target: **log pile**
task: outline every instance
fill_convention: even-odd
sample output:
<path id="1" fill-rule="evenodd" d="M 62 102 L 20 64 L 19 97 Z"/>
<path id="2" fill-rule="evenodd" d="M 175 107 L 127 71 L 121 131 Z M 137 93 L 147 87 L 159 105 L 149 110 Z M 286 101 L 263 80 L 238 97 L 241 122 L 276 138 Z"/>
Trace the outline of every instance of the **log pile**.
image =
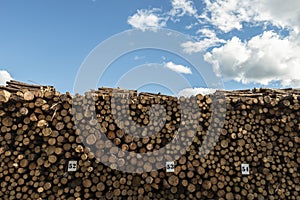
<path id="1" fill-rule="evenodd" d="M 293 89 L 278 90 L 260 89 L 237 91 L 217 91 L 224 94 L 226 98 L 218 100 L 220 105 L 225 102 L 227 107 L 216 106 L 217 113 L 225 113 L 225 120 L 215 145 L 204 158 L 198 153 L 212 122 L 212 113 L 213 95 L 179 98 L 157 94 L 143 93 L 138 94 L 137 91 L 103 88 L 81 95 L 61 94 L 52 87 L 28 84 L 12 81 L 0 89 L 0 199 L 148 199 L 300 199 L 300 91 Z M 148 156 L 147 159 L 132 155 L 156 152 L 165 147 L 166 150 L 163 155 Z M 158 164 L 166 161 L 174 161 L 174 172 L 166 172 L 166 168 Z M 182 112 L 182 105 L 198 105 L 189 113 Z M 168 145 L 174 140 L 189 145 L 185 152 L 179 145 Z M 249 175 L 242 174 L 241 164 L 249 164 Z M 73 165 L 68 161 L 77 161 L 73 171 L 68 170 Z M 179 156 L 173 160 L 169 160 L 177 151 Z M 152 104 L 160 105 L 159 109 L 151 109 Z M 133 168 L 138 169 L 133 173 L 128 172 Z M 187 123 L 196 120 L 196 125 Z M 164 120 L 159 122 L 160 116 L 164 116 Z M 128 106 L 129 113 L 125 112 Z M 92 101 L 94 106 L 89 106 Z M 132 123 L 139 126 L 131 126 Z"/>

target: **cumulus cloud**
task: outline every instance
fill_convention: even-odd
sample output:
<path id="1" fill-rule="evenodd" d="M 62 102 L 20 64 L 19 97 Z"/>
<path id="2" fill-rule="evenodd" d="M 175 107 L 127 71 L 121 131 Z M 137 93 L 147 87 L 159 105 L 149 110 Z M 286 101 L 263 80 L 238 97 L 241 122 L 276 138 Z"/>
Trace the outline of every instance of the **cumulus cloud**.
<path id="1" fill-rule="evenodd" d="M 272 82 L 279 82 L 284 86 L 300 87 L 300 78 L 298 74 L 300 63 L 300 43 L 299 39 L 300 35 L 300 14 L 299 9 L 300 5 L 300 1 L 288 0 L 284 2 L 279 0 L 267 0 L 263 1 L 257 0 L 247 0 L 243 1 L 233 0 L 205 0 L 206 6 L 205 12 L 206 20 L 216 28 L 226 33 L 235 29 L 240 30 L 244 28 L 243 25 L 246 23 L 258 26 L 272 25 L 282 29 L 288 29 L 288 35 L 283 36 L 278 32 L 264 30 L 266 31 L 245 41 L 240 40 L 238 37 L 234 37 L 225 42 L 222 47 L 214 47 L 211 51 L 206 53 L 204 57 L 206 61 L 212 64 L 214 70 L 218 76 L 222 75 L 225 80 L 235 80 L 245 84 L 250 83 L 258 83 L 266 85 Z M 198 51 L 195 47 L 192 51 Z"/>
<path id="2" fill-rule="evenodd" d="M 187 42 L 181 44 L 185 52 L 189 53 L 202 52 L 207 50 L 208 48 L 220 45 L 221 44 L 226 42 L 226 41 L 217 37 L 214 31 L 206 28 L 203 28 L 196 32 L 201 35 L 200 36 L 201 39 L 200 40 L 195 42 L 191 41 L 187 41 Z"/>
<path id="3" fill-rule="evenodd" d="M 185 15 L 194 17 L 198 18 L 197 11 L 192 0 L 171 0 L 171 5 L 172 7 L 168 12 L 162 13 L 162 10 L 158 8 L 137 10 L 137 13 L 136 13 L 128 18 L 127 23 L 133 27 L 134 28 L 139 29 L 143 31 L 149 30 L 153 31 L 157 31 L 160 27 L 161 28 L 165 27 L 168 20 L 172 20 L 173 22 L 177 22 L 181 20 L 179 18 L 184 16 Z"/>
<path id="4" fill-rule="evenodd" d="M 179 96 L 189 97 L 194 95 L 194 96 L 198 94 L 206 95 L 208 94 L 212 94 L 216 92 L 216 89 L 208 88 L 186 88 L 182 90 L 178 93 L 178 97 Z"/>
<path id="5" fill-rule="evenodd" d="M 194 7 L 193 2 L 192 0 L 171 0 L 172 8 L 170 12 L 170 15 L 173 16 L 182 17 L 180 16 L 186 15 L 195 16 L 197 13 L 197 9 Z"/>
<path id="6" fill-rule="evenodd" d="M 6 71 L 4 70 L 0 70 L 0 85 L 4 85 L 5 86 L 7 81 L 9 81 L 13 79 L 10 74 Z"/>
<path id="7" fill-rule="evenodd" d="M 300 61 L 300 46 L 295 43 L 292 38 L 288 37 L 284 38 L 280 37 L 277 33 L 270 31 L 266 31 L 262 34 L 254 37 L 248 41 L 242 41 L 238 38 L 234 37 L 228 41 L 223 47 L 215 48 L 211 52 L 205 53 L 204 58 L 207 62 L 211 63 L 215 72 L 218 76 L 222 76 L 225 80 L 235 80 L 246 84 L 252 82 L 266 85 L 273 81 L 279 81 L 284 86 L 292 86 L 299 87 L 300 85 L 299 67 Z"/>
<path id="8" fill-rule="evenodd" d="M 166 64 L 165 62 L 165 67 L 178 73 L 187 74 L 192 74 L 192 72 L 190 68 L 189 67 L 178 64 L 176 64 L 172 62 L 167 62 Z"/>
<path id="9" fill-rule="evenodd" d="M 242 27 L 242 22 L 244 21 L 248 22 L 250 20 L 251 16 L 252 15 L 246 2 L 249 2 L 246 0 L 247 1 L 231 0 L 219 0 L 213 1 L 209 0 L 205 0 L 206 6 L 205 13 L 206 17 L 211 24 L 216 26 L 219 29 L 225 32 L 228 32 L 234 29 L 240 30 Z"/>
<path id="10" fill-rule="evenodd" d="M 139 29 L 143 31 L 149 30 L 153 31 L 157 31 L 157 29 L 161 28 L 166 26 L 166 18 L 163 17 L 159 14 L 157 13 L 161 10 L 157 9 L 154 9 L 150 10 L 137 10 L 137 13 L 136 13 L 132 16 L 129 17 L 127 21 L 133 28 Z"/>
<path id="11" fill-rule="evenodd" d="M 297 29 L 296 31 L 299 32 L 300 23 L 299 25 L 300 17 L 300 1 L 289 0 L 283 1 L 285 2 L 278 0 L 268 0 L 262 1 L 256 0 L 257 5 L 255 4 L 252 5 L 252 9 L 256 8 L 258 9 L 256 15 L 254 19 L 258 21 L 258 20 L 263 21 L 269 21 L 273 24 L 280 27 L 288 28 Z"/>
<path id="12" fill-rule="evenodd" d="M 300 5 L 300 1 L 290 0 L 283 1 L 279 0 L 245 0 L 241 1 L 237 0 L 205 0 L 206 7 L 204 15 L 205 15 L 207 20 L 221 30 L 225 32 L 228 32 L 234 29 L 241 30 L 244 22 L 249 23 L 256 24 L 260 24 L 267 23 L 283 28 L 290 28 L 299 30 L 300 24 L 299 26 L 300 14 L 299 9 Z"/>

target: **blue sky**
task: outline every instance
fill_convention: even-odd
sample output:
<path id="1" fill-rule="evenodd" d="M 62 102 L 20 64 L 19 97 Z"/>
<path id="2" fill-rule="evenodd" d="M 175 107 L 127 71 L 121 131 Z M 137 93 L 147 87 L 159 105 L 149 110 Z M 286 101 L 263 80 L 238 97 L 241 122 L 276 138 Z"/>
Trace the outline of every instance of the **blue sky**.
<path id="1" fill-rule="evenodd" d="M 236 0 L 208 0 L 200 1 L 178 0 L 159 1 L 155 0 L 113 0 L 109 1 L 91 0 L 56 0 L 50 1 L 30 0 L 26 1 L 1 0 L 0 7 L 0 83 L 12 78 L 21 81 L 55 86 L 61 92 L 72 91 L 76 77 L 82 64 L 92 50 L 102 42 L 117 34 L 130 29 L 139 30 L 143 32 L 156 32 L 161 29 L 171 29 L 187 35 L 191 39 L 181 44 L 182 50 L 189 54 L 196 54 L 207 63 L 206 67 L 213 71 L 223 81 L 225 89 L 238 89 L 258 87 L 299 87 L 300 79 L 298 72 L 300 61 L 300 24 L 299 1 L 289 0 L 284 2 L 277 0 L 246 0 L 241 2 Z M 196 74 L 193 66 L 183 58 L 168 52 L 157 49 L 144 49 L 121 56 L 113 62 L 105 77 L 99 81 L 98 86 L 116 87 L 119 79 L 137 66 L 147 67 L 148 63 L 155 63 L 162 68 L 178 73 L 190 82 L 190 88 L 184 92 L 189 93 L 202 92 L 198 89 L 207 86 L 201 77 Z M 136 86 L 149 91 L 170 92 L 168 86 L 152 83 L 152 85 Z"/>

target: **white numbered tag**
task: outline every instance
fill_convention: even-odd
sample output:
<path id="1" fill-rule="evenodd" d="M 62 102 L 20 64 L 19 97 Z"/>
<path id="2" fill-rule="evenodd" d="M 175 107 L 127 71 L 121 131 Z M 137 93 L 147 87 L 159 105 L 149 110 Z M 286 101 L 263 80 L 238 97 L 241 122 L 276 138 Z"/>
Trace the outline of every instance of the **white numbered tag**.
<path id="1" fill-rule="evenodd" d="M 166 172 L 174 172 L 175 167 L 174 162 L 175 161 L 169 161 L 167 162 L 166 163 Z"/>
<path id="2" fill-rule="evenodd" d="M 241 164 L 241 170 L 243 175 L 249 175 L 250 173 L 250 171 L 249 164 Z"/>
<path id="3" fill-rule="evenodd" d="M 68 171 L 76 171 L 77 167 L 77 161 L 69 161 L 68 164 Z"/>

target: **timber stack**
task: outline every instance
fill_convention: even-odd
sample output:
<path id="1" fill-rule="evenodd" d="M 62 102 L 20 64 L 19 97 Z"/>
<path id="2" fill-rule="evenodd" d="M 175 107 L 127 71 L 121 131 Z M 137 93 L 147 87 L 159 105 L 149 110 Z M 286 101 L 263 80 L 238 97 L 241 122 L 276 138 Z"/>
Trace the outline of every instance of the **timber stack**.
<path id="1" fill-rule="evenodd" d="M 61 94 L 51 86 L 33 85 L 10 80 L 6 86 L 0 87 L 0 199 L 67 199 L 71 200 L 90 199 L 237 199 L 300 199 L 300 90 L 292 89 L 275 90 L 271 89 L 261 89 L 230 91 L 216 91 L 224 95 L 224 99 L 218 99 L 213 110 L 214 94 L 204 96 L 199 94 L 194 97 L 175 97 L 158 94 L 142 93 L 132 90 L 126 90 L 103 88 L 81 95 Z M 207 150 L 203 144 L 210 127 L 214 121 L 222 125 L 215 137 L 216 144 L 208 151 L 207 155 L 201 156 L 200 147 Z M 159 165 L 163 161 L 174 161 L 174 172 L 166 172 L 166 167 Z M 164 155 L 156 154 L 146 157 L 138 156 L 159 151 L 165 147 Z M 198 106 L 188 112 L 183 112 L 183 105 L 194 105 Z M 169 145 L 172 141 L 179 141 L 188 148 L 183 149 L 177 143 Z M 175 160 L 169 160 L 177 151 L 178 155 Z M 247 164 L 247 170 L 240 166 Z M 74 169 L 69 168 L 73 161 Z M 218 115 L 212 115 L 214 109 Z M 159 105 L 157 109 L 150 106 Z M 160 116 L 164 116 L 164 120 L 160 120 Z M 223 112 L 224 118 L 220 117 Z"/>

